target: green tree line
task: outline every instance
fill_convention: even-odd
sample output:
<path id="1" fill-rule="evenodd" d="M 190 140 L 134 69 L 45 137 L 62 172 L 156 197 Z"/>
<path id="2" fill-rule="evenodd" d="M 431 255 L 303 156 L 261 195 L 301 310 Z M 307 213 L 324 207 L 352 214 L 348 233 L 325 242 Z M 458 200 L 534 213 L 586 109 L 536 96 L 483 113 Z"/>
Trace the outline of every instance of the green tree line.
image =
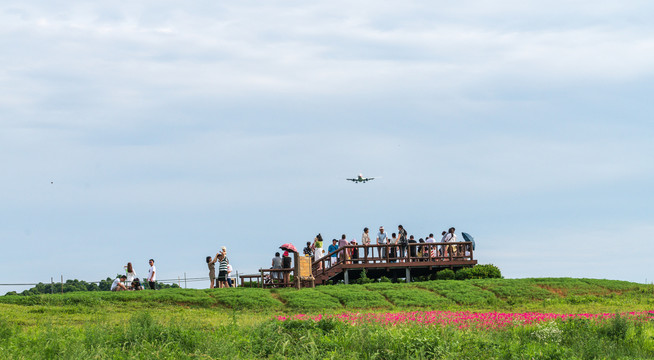
<path id="1" fill-rule="evenodd" d="M 79 291 L 110 291 L 114 279 L 108 277 L 104 280 L 102 280 L 98 283 L 94 282 L 87 282 L 82 280 L 72 279 L 66 280 L 63 285 L 63 292 L 65 293 Z M 62 293 L 62 285 L 60 281 L 56 283 L 39 283 L 32 288 L 25 290 L 20 293 L 13 291 L 7 292 L 6 295 L 22 295 L 26 296 L 31 295 L 58 293 Z M 175 284 L 168 284 L 157 282 L 156 285 L 157 289 L 174 288 L 179 288 L 179 285 Z M 146 282 L 141 284 L 148 290 L 148 283 Z M 120 275 L 115 276 L 119 277 Z"/>

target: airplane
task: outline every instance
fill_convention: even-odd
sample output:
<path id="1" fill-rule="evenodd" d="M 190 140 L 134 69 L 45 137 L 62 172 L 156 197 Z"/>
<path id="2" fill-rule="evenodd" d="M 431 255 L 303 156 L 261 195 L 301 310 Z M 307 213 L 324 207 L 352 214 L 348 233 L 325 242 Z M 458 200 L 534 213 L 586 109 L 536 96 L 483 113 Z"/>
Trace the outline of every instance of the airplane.
<path id="1" fill-rule="evenodd" d="M 351 181 L 357 183 L 364 183 L 371 180 L 372 180 L 376 179 L 373 177 L 367 178 L 362 176 L 364 175 L 360 174 L 359 174 L 357 178 L 349 178 L 345 180 Z"/>

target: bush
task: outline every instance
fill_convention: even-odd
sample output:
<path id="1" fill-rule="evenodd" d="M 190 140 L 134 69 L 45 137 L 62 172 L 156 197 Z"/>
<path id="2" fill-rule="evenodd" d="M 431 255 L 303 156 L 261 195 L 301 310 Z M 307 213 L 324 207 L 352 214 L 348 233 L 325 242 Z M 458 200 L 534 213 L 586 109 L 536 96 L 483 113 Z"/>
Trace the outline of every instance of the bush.
<path id="1" fill-rule="evenodd" d="M 458 280 L 463 280 L 472 279 L 473 277 L 473 273 L 472 268 L 462 268 L 457 271 L 455 275 L 457 281 Z"/>
<path id="2" fill-rule="evenodd" d="M 367 277 L 367 272 L 365 269 L 361 272 L 361 276 L 354 282 L 357 284 L 366 284 L 373 283 L 375 279 L 371 279 Z"/>
<path id="3" fill-rule="evenodd" d="M 501 272 L 499 268 L 494 265 L 490 264 L 484 265 L 478 265 L 474 266 L 471 270 L 472 276 L 471 278 L 475 279 L 498 278 L 502 278 Z"/>
<path id="4" fill-rule="evenodd" d="M 455 274 L 453 270 L 449 269 L 443 269 L 437 273 L 437 279 L 440 280 L 451 280 L 455 279 Z"/>

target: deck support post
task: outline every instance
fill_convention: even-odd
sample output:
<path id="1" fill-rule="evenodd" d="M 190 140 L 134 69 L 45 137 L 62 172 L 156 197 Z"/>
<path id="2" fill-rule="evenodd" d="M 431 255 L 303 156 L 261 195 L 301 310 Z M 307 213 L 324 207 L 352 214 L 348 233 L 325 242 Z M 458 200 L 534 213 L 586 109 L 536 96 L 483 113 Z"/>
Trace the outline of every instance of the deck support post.
<path id="1" fill-rule="evenodd" d="M 349 283 L 349 271 L 350 270 L 346 269 L 344 271 L 344 282 L 347 286 Z"/>
<path id="2" fill-rule="evenodd" d="M 406 275 L 405 277 L 406 279 L 406 283 L 410 283 L 411 279 L 410 269 L 411 268 L 407 267 L 405 273 L 406 271 Z"/>

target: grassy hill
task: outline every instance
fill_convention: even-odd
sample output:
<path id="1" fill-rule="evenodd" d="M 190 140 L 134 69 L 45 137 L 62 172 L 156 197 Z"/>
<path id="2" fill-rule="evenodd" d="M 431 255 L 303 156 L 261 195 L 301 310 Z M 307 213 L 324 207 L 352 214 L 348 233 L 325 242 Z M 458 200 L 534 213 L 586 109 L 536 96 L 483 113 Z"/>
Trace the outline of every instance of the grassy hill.
<path id="1" fill-rule="evenodd" d="M 604 311 L 626 306 L 634 310 L 649 310 L 653 304 L 654 286 L 611 280 L 560 278 L 536 278 L 532 279 L 494 279 L 455 281 L 433 281 L 410 283 L 376 283 L 364 285 L 346 285 L 320 286 L 314 289 L 269 289 L 247 288 L 215 289 L 168 289 L 159 291 L 123 292 L 77 292 L 62 294 L 29 296 L 9 295 L 0 297 L 0 303 L 32 306 L 37 305 L 57 306 L 78 305 L 96 307 L 139 304 L 143 306 L 176 305 L 195 308 L 218 308 L 260 312 L 305 312 L 355 310 L 384 310 L 414 308 L 423 308 L 445 310 L 469 309 L 490 310 L 539 310 L 548 309 L 565 311 L 578 309 Z"/>
<path id="2" fill-rule="evenodd" d="M 624 313 L 654 309 L 654 286 L 621 281 L 563 278 L 540 278 L 536 279 L 503 279 L 431 281 L 406 284 L 377 283 L 362 285 L 321 286 L 314 289 L 268 289 L 244 288 L 204 290 L 186 289 L 116 293 L 108 292 L 82 292 L 61 294 L 25 296 L 12 295 L 0 297 L 0 351 L 4 358 L 211 358 L 317 358 L 407 359 L 412 358 L 556 359 L 561 358 L 654 358 L 654 322 L 648 314 L 631 317 L 627 315 L 593 319 L 549 320 L 536 324 L 516 324 L 498 330 L 462 329 L 453 325 L 428 325 L 421 323 L 389 326 L 375 323 L 348 323 L 345 318 L 397 317 L 408 312 L 468 313 L 495 314 L 486 318 L 496 318 L 498 313 Z M 295 318 L 296 314 L 327 315 L 321 321 L 275 320 L 282 317 Z"/>

